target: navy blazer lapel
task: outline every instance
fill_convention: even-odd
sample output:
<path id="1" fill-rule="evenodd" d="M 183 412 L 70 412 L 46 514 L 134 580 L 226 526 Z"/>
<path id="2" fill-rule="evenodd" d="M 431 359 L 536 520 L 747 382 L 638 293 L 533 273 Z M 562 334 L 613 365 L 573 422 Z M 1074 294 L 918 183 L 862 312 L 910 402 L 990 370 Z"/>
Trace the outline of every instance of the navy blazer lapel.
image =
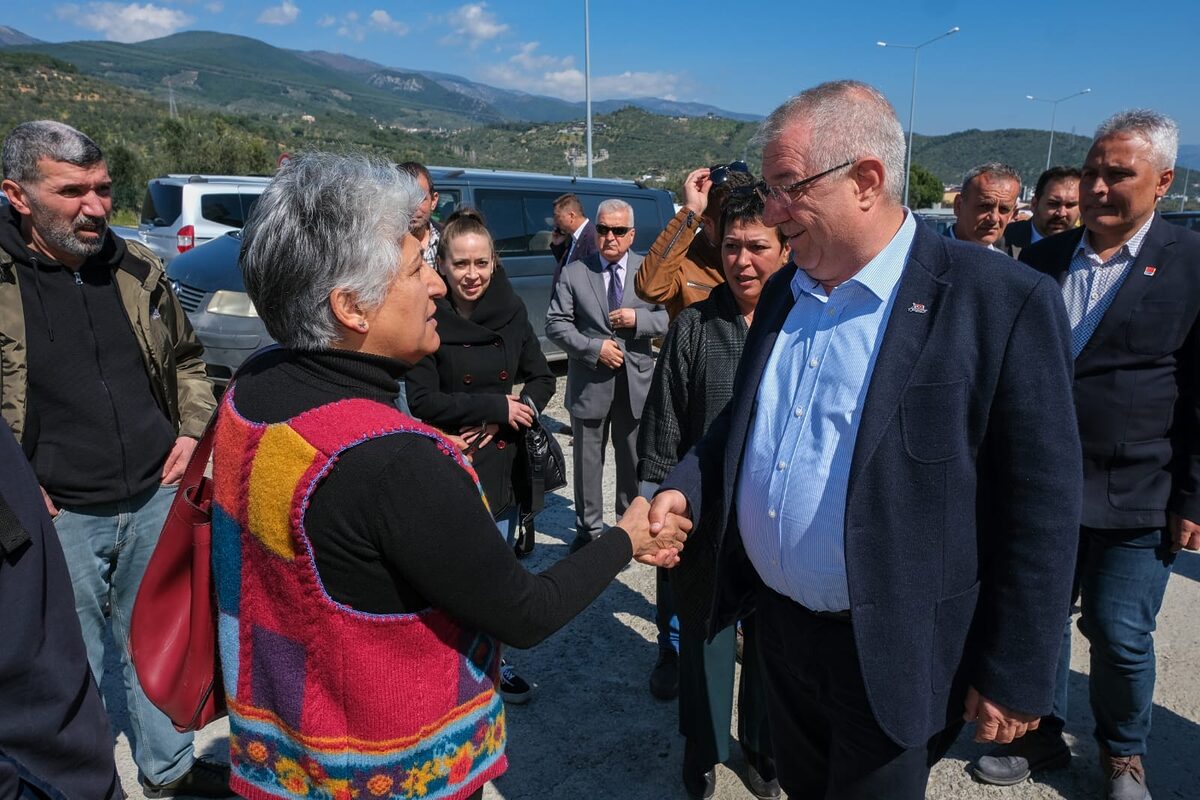
<path id="1" fill-rule="evenodd" d="M 729 435 L 726 443 L 725 462 L 725 492 L 727 500 L 731 500 L 736 487 L 737 472 L 756 406 L 758 389 L 762 381 L 766 365 L 783 324 L 795 303 L 791 287 L 792 280 L 798 268 L 790 262 L 772 277 L 765 288 L 757 308 L 747 344 L 734 385 L 741 388 L 732 401 Z M 726 508 L 732 508 L 728 502 Z"/>
<path id="2" fill-rule="evenodd" d="M 885 430 L 898 410 L 902 392 L 937 320 L 943 304 L 948 301 L 949 283 L 939 277 L 946 267 L 946 245 L 934 234 L 918 223 L 915 239 L 900 280 L 894 305 L 885 327 L 864 403 L 851 463 L 847 501 L 854 489 L 857 476 L 873 454 Z"/>
<path id="3" fill-rule="evenodd" d="M 1096 348 L 1102 346 L 1105 340 L 1124 325 L 1135 307 L 1141 300 L 1156 278 L 1162 262 L 1168 258 L 1169 253 L 1164 251 L 1176 242 L 1174 226 L 1163 219 L 1156 213 L 1138 254 L 1110 306 L 1100 321 L 1085 347 L 1076 358 L 1077 362 L 1083 359 Z M 1154 268 L 1151 274 L 1145 274 L 1150 267 Z"/>

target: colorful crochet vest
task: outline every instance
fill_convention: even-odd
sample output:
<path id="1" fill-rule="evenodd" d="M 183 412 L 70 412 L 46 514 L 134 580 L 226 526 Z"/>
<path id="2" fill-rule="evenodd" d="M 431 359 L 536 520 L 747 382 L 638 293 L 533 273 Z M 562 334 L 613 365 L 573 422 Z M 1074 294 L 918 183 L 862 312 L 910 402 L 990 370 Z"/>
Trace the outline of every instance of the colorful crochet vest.
<path id="1" fill-rule="evenodd" d="M 499 667 L 498 644 L 484 634 L 465 629 L 436 607 L 412 614 L 379 615 L 360 612 L 332 600 L 319 578 L 303 520 L 314 490 L 345 451 L 372 438 L 396 434 L 426 436 L 479 483 L 459 452 L 438 433 L 392 407 L 356 398 L 315 408 L 281 424 L 256 424 L 237 414 L 232 388 L 223 400 L 216 431 L 214 467 L 213 558 L 218 595 L 220 656 L 229 709 L 233 791 L 249 799 L 373 800 L 377 798 L 464 798 L 507 769 L 505 709 L 495 689 Z"/>

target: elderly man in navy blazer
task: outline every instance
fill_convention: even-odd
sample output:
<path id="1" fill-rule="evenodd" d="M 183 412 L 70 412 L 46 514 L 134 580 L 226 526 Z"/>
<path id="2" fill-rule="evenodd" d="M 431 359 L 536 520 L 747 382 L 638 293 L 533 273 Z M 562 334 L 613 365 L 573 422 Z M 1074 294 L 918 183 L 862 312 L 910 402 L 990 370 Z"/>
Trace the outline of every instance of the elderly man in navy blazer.
<path id="1" fill-rule="evenodd" d="M 1176 551 L 1200 547 L 1200 234 L 1169 224 L 1154 212 L 1156 204 L 1172 184 L 1179 132 L 1173 120 L 1155 112 L 1140 110 L 1115 115 L 1100 126 L 1082 169 L 1079 191 L 1083 227 L 1038 242 L 1023 252 L 1021 259 L 1059 282 L 1071 325 L 1076 408 L 1083 451 L 1083 502 L 1078 581 L 1082 611 L 1079 626 L 1090 643 L 1090 698 L 1109 799 L 1149 800 L 1142 757 L 1147 751 L 1155 679 L 1154 628 Z M 1071 754 L 1062 737 L 1069 679 L 1070 627 L 1062 651 L 1055 706 L 1035 736 L 982 758 L 975 769 L 981 780 L 1004 784 L 1024 779 L 1032 769 L 1067 764 Z"/>
<path id="2" fill-rule="evenodd" d="M 977 722 L 976 739 L 1007 742 L 1024 734 L 1051 705 L 1053 679 L 1074 565 L 1081 489 L 1079 444 L 1071 395 L 1069 328 L 1054 280 L 987 249 L 941 237 L 919 224 L 901 202 L 905 140 L 894 110 L 880 92 L 859 82 L 841 81 L 811 88 L 775 110 L 762 127 L 764 194 L 768 218 L 787 234 L 795 262 L 777 273 L 763 293 L 735 381 L 734 398 L 707 435 L 666 479 L 651 508 L 652 528 L 673 513 L 701 521 L 686 550 L 713 548 L 719 568 L 709 616 L 712 632 L 756 604 L 771 730 L 780 782 L 791 798 L 924 798 L 930 767 L 944 753 L 966 720 Z"/>

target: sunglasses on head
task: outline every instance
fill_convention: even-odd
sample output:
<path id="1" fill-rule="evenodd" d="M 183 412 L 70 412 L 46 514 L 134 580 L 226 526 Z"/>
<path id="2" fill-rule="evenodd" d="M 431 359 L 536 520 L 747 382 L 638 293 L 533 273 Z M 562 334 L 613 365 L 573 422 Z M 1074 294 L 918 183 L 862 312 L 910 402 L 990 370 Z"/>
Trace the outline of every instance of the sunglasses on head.
<path id="1" fill-rule="evenodd" d="M 607 236 L 610 232 L 618 238 L 623 237 L 634 229 L 630 226 L 610 226 L 599 223 L 595 225 L 596 232 L 602 237 Z"/>
<path id="2" fill-rule="evenodd" d="M 714 186 L 720 185 L 724 183 L 728 180 L 731 173 L 738 173 L 751 174 L 746 162 L 738 160 L 728 164 L 714 165 L 710 168 L 710 173 L 709 178 Z"/>

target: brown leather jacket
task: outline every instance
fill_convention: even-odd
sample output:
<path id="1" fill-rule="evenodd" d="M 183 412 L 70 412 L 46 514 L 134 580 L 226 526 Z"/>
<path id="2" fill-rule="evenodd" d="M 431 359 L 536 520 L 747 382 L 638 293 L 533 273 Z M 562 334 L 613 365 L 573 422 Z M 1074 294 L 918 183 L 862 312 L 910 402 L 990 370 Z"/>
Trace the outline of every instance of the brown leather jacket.
<path id="1" fill-rule="evenodd" d="M 683 206 L 656 239 L 644 259 L 635 279 L 635 292 L 646 302 L 664 304 L 671 321 L 685 308 L 693 303 L 707 298 L 712 289 L 724 282 L 719 250 L 710 244 L 706 236 L 697 235 L 701 216 Z"/>

